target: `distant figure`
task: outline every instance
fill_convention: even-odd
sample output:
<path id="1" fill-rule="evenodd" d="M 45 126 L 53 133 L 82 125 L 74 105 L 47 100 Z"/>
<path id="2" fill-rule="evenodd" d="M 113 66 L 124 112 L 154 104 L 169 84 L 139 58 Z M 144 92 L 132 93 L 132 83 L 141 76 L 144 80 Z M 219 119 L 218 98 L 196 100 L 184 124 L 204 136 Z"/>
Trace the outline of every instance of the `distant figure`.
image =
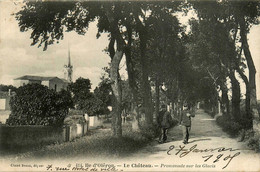
<path id="1" fill-rule="evenodd" d="M 191 127 L 191 117 L 194 117 L 195 115 L 192 111 L 191 113 L 191 108 L 188 104 L 184 104 L 183 109 L 183 111 L 181 113 L 179 121 L 180 121 L 180 125 L 182 125 L 183 137 L 183 143 L 186 144 L 188 143 Z"/>
<path id="2" fill-rule="evenodd" d="M 160 128 L 159 144 L 160 143 L 165 143 L 167 139 L 167 131 L 171 126 L 172 118 L 169 111 L 167 111 L 167 109 L 166 105 L 162 105 L 161 107 L 161 111 L 160 111 L 158 116 L 157 119 L 158 125 Z"/>

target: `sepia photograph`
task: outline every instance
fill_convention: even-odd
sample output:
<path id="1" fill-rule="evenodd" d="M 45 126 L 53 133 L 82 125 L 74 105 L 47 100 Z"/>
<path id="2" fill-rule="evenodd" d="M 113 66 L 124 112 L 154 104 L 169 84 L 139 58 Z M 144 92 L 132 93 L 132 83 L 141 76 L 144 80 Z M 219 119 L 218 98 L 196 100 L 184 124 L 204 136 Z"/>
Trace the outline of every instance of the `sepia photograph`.
<path id="1" fill-rule="evenodd" d="M 157 171 L 260 171 L 260 17 L 260 0 L 161 0 L 155 1 L 141 0 L 0 0 L 0 172 L 25 171 Z"/>

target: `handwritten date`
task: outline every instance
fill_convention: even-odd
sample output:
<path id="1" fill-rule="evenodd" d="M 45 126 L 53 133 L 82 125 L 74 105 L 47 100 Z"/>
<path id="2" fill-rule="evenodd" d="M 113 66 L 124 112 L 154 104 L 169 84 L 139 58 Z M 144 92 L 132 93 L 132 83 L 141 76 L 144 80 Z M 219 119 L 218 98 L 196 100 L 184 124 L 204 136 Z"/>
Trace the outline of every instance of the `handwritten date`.
<path id="1" fill-rule="evenodd" d="M 177 155 L 181 158 L 193 153 L 211 153 L 201 157 L 205 160 L 203 161 L 206 162 L 210 160 L 213 160 L 213 163 L 216 163 L 220 161 L 227 161 L 227 163 L 222 169 L 226 168 L 234 158 L 241 154 L 238 151 L 239 149 L 228 148 L 222 147 L 206 149 L 197 149 L 197 144 L 196 144 L 187 149 L 185 145 L 183 146 L 180 145 L 178 149 L 177 147 L 176 150 L 174 145 L 172 145 L 170 146 L 168 151 L 167 152 L 168 155 L 171 155 L 171 153 L 174 149 L 176 151 L 175 155 Z M 233 154 L 231 153 L 227 155 L 223 154 L 226 152 L 235 152 L 235 151 L 237 152 Z M 218 155 L 215 155 L 216 154 Z"/>

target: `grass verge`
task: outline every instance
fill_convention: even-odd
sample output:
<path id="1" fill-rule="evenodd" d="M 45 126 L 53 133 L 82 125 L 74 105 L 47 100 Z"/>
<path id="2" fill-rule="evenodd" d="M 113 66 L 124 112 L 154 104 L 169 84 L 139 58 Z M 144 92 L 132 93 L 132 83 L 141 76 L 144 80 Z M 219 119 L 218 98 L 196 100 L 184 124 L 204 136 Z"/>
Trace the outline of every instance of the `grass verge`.
<path id="1" fill-rule="evenodd" d="M 110 128 L 102 128 L 97 130 L 93 130 L 89 132 L 87 136 L 80 138 L 70 142 L 62 143 L 58 143 L 46 146 L 40 149 L 16 155 L 16 159 L 53 159 L 76 158 L 93 158 L 102 157 L 102 158 L 106 157 L 110 158 L 117 157 L 124 157 L 136 152 L 146 145 L 151 142 L 151 138 L 148 138 L 140 132 L 136 132 L 132 131 L 130 124 L 123 127 L 123 138 L 113 138 Z"/>

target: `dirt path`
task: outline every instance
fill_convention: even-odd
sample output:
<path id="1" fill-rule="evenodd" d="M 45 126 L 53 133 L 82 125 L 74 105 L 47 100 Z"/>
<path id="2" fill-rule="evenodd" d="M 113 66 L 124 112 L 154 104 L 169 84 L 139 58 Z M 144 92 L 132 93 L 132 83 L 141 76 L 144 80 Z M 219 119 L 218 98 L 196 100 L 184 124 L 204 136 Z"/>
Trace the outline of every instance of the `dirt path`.
<path id="1" fill-rule="evenodd" d="M 216 121 L 202 110 L 198 110 L 195 117 L 192 121 L 191 138 L 190 136 L 189 144 L 185 145 L 182 142 L 182 133 L 180 125 L 168 131 L 168 142 L 163 144 L 159 144 L 155 142 L 151 145 L 146 147 L 139 152 L 130 157 L 128 160 L 135 160 L 135 162 L 141 162 L 145 164 L 153 164 L 154 170 L 165 171 L 179 170 L 198 171 L 202 170 L 205 171 L 260 171 L 260 155 L 251 150 L 247 150 L 244 142 L 238 142 L 237 139 L 231 138 L 225 133 L 222 130 L 216 123 Z M 215 149 L 212 151 L 205 152 L 206 148 L 207 149 Z M 178 152 L 182 146 L 183 151 Z M 204 150 L 204 152 L 198 152 L 200 150 Z M 231 147 L 233 151 L 229 151 Z"/>

